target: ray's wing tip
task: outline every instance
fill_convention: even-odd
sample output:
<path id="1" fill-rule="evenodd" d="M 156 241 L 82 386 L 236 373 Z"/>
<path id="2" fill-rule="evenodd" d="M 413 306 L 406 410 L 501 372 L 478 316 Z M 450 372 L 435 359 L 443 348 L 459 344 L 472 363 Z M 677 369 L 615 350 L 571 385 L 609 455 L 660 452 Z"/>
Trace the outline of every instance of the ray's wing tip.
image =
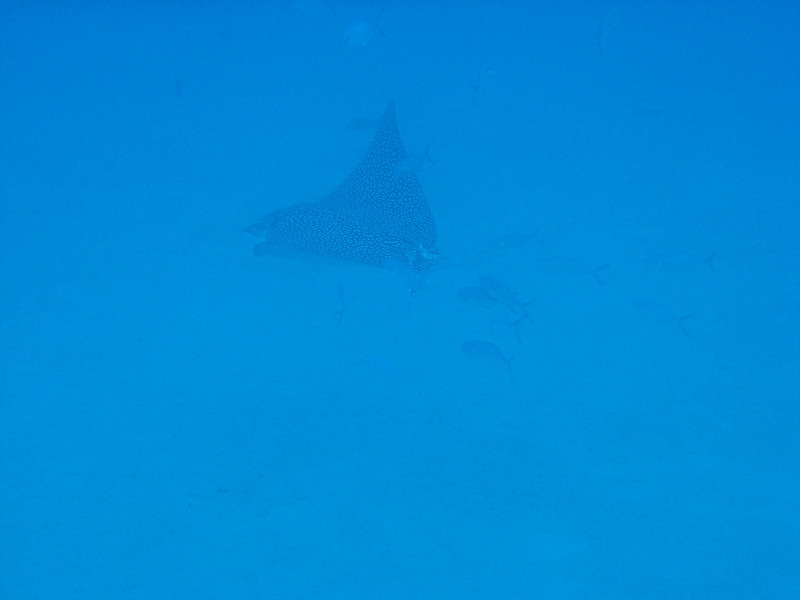
<path id="1" fill-rule="evenodd" d="M 396 104 L 394 99 L 391 99 L 379 120 L 376 136 L 377 137 L 383 132 L 397 128 L 396 109 Z"/>

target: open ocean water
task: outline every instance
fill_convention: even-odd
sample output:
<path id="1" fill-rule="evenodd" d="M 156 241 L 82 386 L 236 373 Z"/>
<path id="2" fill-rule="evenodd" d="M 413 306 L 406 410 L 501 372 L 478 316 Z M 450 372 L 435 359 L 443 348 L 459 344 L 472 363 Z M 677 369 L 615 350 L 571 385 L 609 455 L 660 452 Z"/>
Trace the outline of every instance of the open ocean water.
<path id="1" fill-rule="evenodd" d="M 4 0 L 0 9 L 0 596 L 10 600 L 311 599 L 797 599 L 800 593 L 800 5 L 797 1 L 346 2 L 332 0 L 108 3 Z M 438 230 L 435 265 L 416 274 L 401 256 L 385 268 L 295 252 L 254 252 L 259 240 L 241 230 L 286 207 L 325 199 L 360 161 L 392 100 L 407 156 L 388 173 L 420 183 Z M 399 220 L 378 186 L 364 184 L 359 191 Z M 354 252 L 366 241 L 339 239 Z M 415 241 L 404 252 L 429 252 Z"/>

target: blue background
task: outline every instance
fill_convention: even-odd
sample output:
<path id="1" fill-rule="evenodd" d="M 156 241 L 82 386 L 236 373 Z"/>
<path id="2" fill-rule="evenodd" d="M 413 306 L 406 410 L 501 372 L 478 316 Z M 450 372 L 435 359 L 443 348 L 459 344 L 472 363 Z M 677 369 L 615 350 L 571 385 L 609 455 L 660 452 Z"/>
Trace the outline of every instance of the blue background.
<path id="1" fill-rule="evenodd" d="M 795 2 L 297 2 L 78 3 L 3 2 L 0 11 L 0 378 L 0 596 L 17 599 L 64 598 L 800 598 L 800 315 L 800 6 Z M 400 131 L 410 153 L 431 152 L 419 175 L 439 227 L 439 248 L 448 259 L 413 296 L 392 271 L 330 261 L 252 256 L 254 240 L 239 231 L 272 209 L 325 196 L 359 160 L 372 134 L 347 127 L 353 118 L 375 118 L 396 99 Z M 516 290 L 533 317 L 510 328 L 513 312 L 460 302 L 456 292 L 490 274 Z M 470 339 L 492 342 L 512 364 L 507 368 L 491 355 L 467 357 L 459 346 Z"/>

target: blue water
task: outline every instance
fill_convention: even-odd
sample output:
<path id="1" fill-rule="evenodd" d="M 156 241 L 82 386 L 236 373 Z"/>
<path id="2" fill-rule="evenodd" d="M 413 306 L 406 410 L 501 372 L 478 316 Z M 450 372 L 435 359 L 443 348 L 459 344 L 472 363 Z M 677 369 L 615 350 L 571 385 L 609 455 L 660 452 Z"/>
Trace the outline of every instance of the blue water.
<path id="1" fill-rule="evenodd" d="M 0 6 L 0 593 L 2 599 L 280 599 L 475 598 L 556 599 L 799 598 L 800 580 L 800 5 L 796 2 L 293 2 L 8 2 Z M 442 262 L 411 295 L 401 274 L 363 265 L 293 256 L 253 257 L 255 239 L 239 231 L 271 210 L 323 197 L 353 169 L 370 141 L 371 130 L 347 127 L 352 119 L 376 119 L 392 99 L 408 152 L 430 154 L 417 173 L 437 221 Z M 511 300 L 464 302 L 457 294 L 487 276 L 505 284 Z"/>

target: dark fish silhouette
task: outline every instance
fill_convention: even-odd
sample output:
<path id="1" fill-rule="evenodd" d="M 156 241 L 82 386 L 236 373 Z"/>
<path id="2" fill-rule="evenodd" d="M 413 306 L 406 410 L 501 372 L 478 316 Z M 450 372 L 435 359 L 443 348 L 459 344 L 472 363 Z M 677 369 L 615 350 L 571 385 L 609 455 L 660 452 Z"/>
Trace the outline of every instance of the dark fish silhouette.
<path id="1" fill-rule="evenodd" d="M 606 48 L 609 36 L 612 31 L 616 29 L 621 19 L 621 8 L 617 3 L 612 3 L 608 5 L 603 13 L 596 35 L 598 48 L 602 58 L 606 59 Z"/>
<path id="2" fill-rule="evenodd" d="M 484 66 L 483 64 L 480 64 L 477 71 L 475 75 L 474 81 L 469 84 L 469 86 L 473 91 L 470 102 L 470 108 L 474 107 L 479 91 L 481 88 L 481 77 Z"/>
<path id="3" fill-rule="evenodd" d="M 506 357 L 496 345 L 490 342 L 481 340 L 471 340 L 464 342 L 461 346 L 461 350 L 463 354 L 475 362 L 497 370 L 505 370 L 508 375 L 510 385 L 516 391 L 517 387 L 516 380 L 512 367 L 512 359 Z"/>
<path id="4" fill-rule="evenodd" d="M 419 182 L 414 173 L 398 175 L 397 167 L 407 156 L 396 125 L 394 102 L 390 102 L 380 120 L 373 139 L 361 161 L 346 179 L 330 194 L 318 202 L 297 204 L 271 212 L 255 224 L 243 230 L 265 239 L 255 248 L 256 255 L 298 253 L 337 258 L 380 267 L 391 268 L 399 264 L 408 266 L 417 273 L 425 272 L 437 259 L 435 223 Z"/>
<path id="5" fill-rule="evenodd" d="M 414 153 L 408 155 L 402 160 L 398 164 L 395 169 L 395 175 L 399 177 L 403 177 L 411 175 L 415 175 L 419 172 L 426 161 L 435 164 L 429 156 L 429 144 L 425 149 L 424 153 L 420 154 Z"/>
<path id="6" fill-rule="evenodd" d="M 528 308 L 533 302 L 533 300 L 526 302 L 520 302 L 516 291 L 512 290 L 507 284 L 489 275 L 485 275 L 480 277 L 481 286 L 486 289 L 489 295 L 494 298 L 503 305 L 511 312 L 522 315 L 527 318 L 530 318 Z"/>
<path id="7" fill-rule="evenodd" d="M 494 368 L 511 368 L 511 360 L 505 357 L 505 356 L 496 345 L 490 342 L 479 340 L 470 340 L 465 342 L 460 346 L 463 354 L 476 361 L 490 366 Z"/>
<path id="8" fill-rule="evenodd" d="M 539 229 L 535 229 L 530 233 L 513 232 L 501 236 L 495 239 L 492 245 L 495 249 L 510 250 L 517 250 L 526 246 L 534 239 Z"/>
<path id="9" fill-rule="evenodd" d="M 376 36 L 386 37 L 378 24 L 385 9 L 385 5 L 382 5 L 376 18 L 372 21 L 359 20 L 351 25 L 346 31 L 344 35 L 343 42 L 347 48 L 353 50 L 366 47 Z"/>
<path id="10" fill-rule="evenodd" d="M 372 129 L 376 127 L 378 123 L 378 119 L 358 118 L 351 118 L 347 123 L 347 129 L 353 131 L 366 131 Z"/>
<path id="11" fill-rule="evenodd" d="M 592 276 L 599 285 L 603 286 L 606 282 L 600 277 L 600 272 L 611 266 L 607 264 L 592 268 L 587 265 L 578 259 L 570 256 L 548 256 L 540 259 L 536 261 L 539 266 L 548 273 L 555 276 L 564 277 L 573 277 L 588 274 Z"/>
<path id="12" fill-rule="evenodd" d="M 689 333 L 685 325 L 686 321 L 695 316 L 692 314 L 686 314 L 682 315 L 676 312 L 660 301 L 648 298 L 643 298 L 634 301 L 632 305 L 641 318 L 656 324 L 663 325 L 671 323 L 676 323 L 683 335 L 689 336 Z"/>
<path id="13" fill-rule="evenodd" d="M 713 272 L 717 272 L 713 261 L 717 253 L 713 253 L 705 258 L 683 251 L 670 251 L 657 253 L 651 255 L 645 259 L 644 263 L 647 268 L 657 272 L 670 273 L 681 273 L 690 271 L 703 263 Z"/>
<path id="14" fill-rule="evenodd" d="M 469 286 L 459 290 L 457 294 L 458 299 L 467 304 L 478 306 L 484 308 L 490 308 L 496 305 L 499 300 L 490 294 L 485 287 L 479 286 Z"/>

